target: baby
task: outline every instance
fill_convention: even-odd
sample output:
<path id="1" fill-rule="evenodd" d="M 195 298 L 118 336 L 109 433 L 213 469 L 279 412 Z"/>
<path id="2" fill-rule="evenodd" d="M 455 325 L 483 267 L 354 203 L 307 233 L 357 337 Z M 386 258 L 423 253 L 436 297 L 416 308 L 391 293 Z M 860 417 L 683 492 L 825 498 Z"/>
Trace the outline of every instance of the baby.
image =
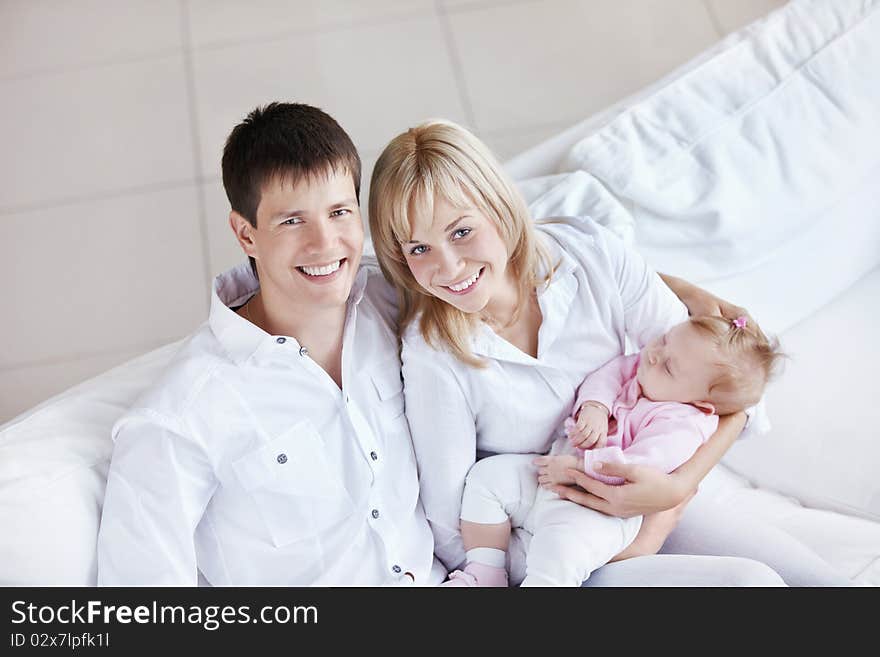
<path id="1" fill-rule="evenodd" d="M 609 484 L 622 484 L 622 479 L 595 472 L 593 462 L 639 463 L 670 472 L 689 459 L 700 445 L 716 431 L 719 415 L 740 411 L 757 403 L 781 353 L 754 323 L 742 316 L 732 321 L 719 317 L 693 317 L 646 345 L 640 353 L 613 359 L 587 377 L 579 389 L 573 417 L 566 420 L 565 431 L 546 456 L 504 454 L 477 461 L 468 474 L 462 502 L 461 529 L 468 559 L 464 571 L 453 571 L 444 586 L 507 586 L 506 553 L 512 525 L 531 534 L 522 586 L 579 586 L 598 568 L 632 543 L 641 525 L 641 517 L 624 519 L 608 516 L 560 498 L 545 488 L 552 485 L 574 483 L 566 471 L 572 467 Z"/>

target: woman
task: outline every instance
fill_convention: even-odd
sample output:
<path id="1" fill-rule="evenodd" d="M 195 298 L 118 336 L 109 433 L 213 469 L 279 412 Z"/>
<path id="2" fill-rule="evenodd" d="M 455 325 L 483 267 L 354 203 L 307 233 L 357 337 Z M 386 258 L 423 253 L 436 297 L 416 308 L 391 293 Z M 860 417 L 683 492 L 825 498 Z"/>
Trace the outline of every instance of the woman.
<path id="1" fill-rule="evenodd" d="M 451 570 L 465 560 L 458 519 L 465 476 L 478 457 L 492 453 L 545 453 L 570 410 L 576 388 L 586 375 L 625 350 L 627 334 L 639 347 L 687 317 L 687 312 L 739 315 L 742 311 L 679 279 L 666 278 L 675 295 L 636 253 L 589 219 L 562 219 L 533 226 L 524 203 L 486 147 L 465 129 L 445 121 L 431 121 L 401 134 L 386 147 L 373 172 L 369 208 L 372 237 L 382 270 L 398 291 L 406 404 L 420 475 L 421 496 L 435 537 L 435 553 Z M 615 516 L 648 515 L 635 542 L 589 580 L 589 585 L 781 584 L 780 576 L 762 564 L 741 559 L 660 556 L 626 561 L 627 557 L 654 554 L 672 529 L 684 505 L 743 428 L 747 418 L 742 413 L 722 418 L 718 430 L 689 461 L 669 475 L 642 468 L 606 465 L 606 473 L 624 477 L 630 483 L 614 488 L 582 477 L 577 479 L 586 492 L 572 488 L 557 491 L 574 501 Z M 511 545 L 512 572 L 522 572 L 523 541 Z"/>

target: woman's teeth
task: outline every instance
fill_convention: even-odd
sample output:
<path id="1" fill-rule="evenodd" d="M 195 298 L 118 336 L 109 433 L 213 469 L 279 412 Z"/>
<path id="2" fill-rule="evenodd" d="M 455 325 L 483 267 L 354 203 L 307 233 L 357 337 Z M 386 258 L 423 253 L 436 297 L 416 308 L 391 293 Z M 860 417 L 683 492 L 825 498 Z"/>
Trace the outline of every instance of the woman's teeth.
<path id="1" fill-rule="evenodd" d="M 304 266 L 298 267 L 299 270 L 311 276 L 325 276 L 337 271 L 341 265 L 342 259 L 331 264 L 317 267 L 311 266 Z"/>
<path id="2" fill-rule="evenodd" d="M 471 277 L 457 284 L 448 286 L 452 291 L 456 292 L 460 292 L 468 288 L 475 283 L 479 277 L 480 273 L 479 271 Z"/>

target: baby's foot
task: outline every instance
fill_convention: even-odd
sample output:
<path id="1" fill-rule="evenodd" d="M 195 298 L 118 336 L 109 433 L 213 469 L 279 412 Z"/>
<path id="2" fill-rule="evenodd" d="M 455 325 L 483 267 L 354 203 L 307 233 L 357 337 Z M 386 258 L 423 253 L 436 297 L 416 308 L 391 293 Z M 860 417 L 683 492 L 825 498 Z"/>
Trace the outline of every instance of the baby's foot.
<path id="1" fill-rule="evenodd" d="M 571 455 L 558 455 L 554 456 L 542 456 L 535 459 L 533 464 L 538 466 L 538 480 L 540 485 L 545 488 L 554 485 L 566 485 L 575 483 L 575 481 L 567 472 L 568 468 L 582 469 L 581 460 L 577 456 Z"/>

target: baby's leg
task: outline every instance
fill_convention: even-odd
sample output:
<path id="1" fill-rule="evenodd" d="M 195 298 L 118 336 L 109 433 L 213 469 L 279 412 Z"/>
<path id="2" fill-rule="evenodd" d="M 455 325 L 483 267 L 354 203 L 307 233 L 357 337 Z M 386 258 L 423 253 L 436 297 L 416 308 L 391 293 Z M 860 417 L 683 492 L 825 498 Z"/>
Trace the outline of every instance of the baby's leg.
<path id="1" fill-rule="evenodd" d="M 490 457 L 477 462 L 468 473 L 462 502 L 461 523 L 462 536 L 467 556 L 467 565 L 462 573 L 458 571 L 449 576 L 451 580 L 470 585 L 507 585 L 507 576 L 505 568 L 506 556 L 512 527 L 520 526 L 531 509 L 537 489 L 536 473 L 532 462 L 536 455 L 507 454 Z"/>
<path id="2" fill-rule="evenodd" d="M 641 517 L 625 519 L 608 516 L 565 500 L 546 490 L 538 492 L 532 517 L 526 523 L 526 529 L 532 529 L 533 536 L 529 546 L 527 558 L 527 575 L 521 586 L 564 586 L 579 587 L 590 575 L 592 571 L 604 565 L 633 541 L 641 525 Z"/>

